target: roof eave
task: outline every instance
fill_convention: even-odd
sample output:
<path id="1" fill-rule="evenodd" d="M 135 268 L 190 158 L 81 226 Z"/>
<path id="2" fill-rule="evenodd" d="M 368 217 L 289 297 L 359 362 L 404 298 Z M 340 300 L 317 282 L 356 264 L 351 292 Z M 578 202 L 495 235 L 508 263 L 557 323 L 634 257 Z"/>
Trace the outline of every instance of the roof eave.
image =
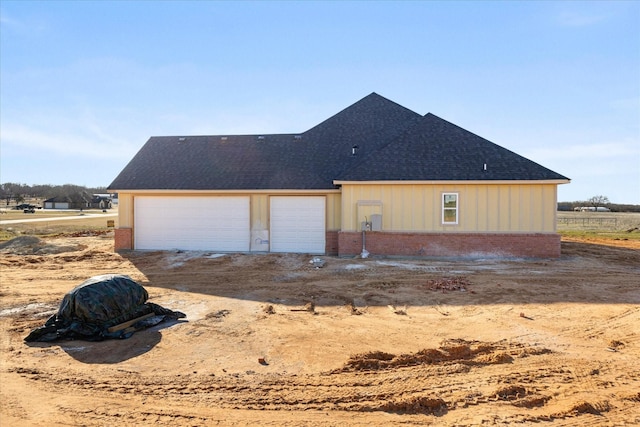
<path id="1" fill-rule="evenodd" d="M 474 184 L 503 185 L 507 184 L 511 185 L 518 184 L 518 185 L 547 184 L 561 185 L 570 183 L 571 179 L 549 179 L 545 180 L 385 180 L 359 181 L 337 180 L 332 181 L 336 185 L 393 185 L 436 185 L 449 184 L 447 185 Z"/>
<path id="2" fill-rule="evenodd" d="M 183 194 L 187 193 L 192 194 L 274 194 L 316 194 L 339 193 L 341 189 L 337 189 L 332 189 L 223 189 L 141 189 L 110 189 L 107 191 L 114 193 L 120 193 L 125 194 L 129 193 L 144 194 L 157 194 L 178 193 Z"/>

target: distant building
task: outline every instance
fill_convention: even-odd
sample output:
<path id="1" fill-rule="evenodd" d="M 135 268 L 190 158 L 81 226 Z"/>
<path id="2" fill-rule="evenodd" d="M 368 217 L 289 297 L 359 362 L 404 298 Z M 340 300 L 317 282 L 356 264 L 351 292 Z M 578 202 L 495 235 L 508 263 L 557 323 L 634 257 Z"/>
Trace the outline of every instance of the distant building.
<path id="1" fill-rule="evenodd" d="M 574 208 L 574 211 L 585 212 L 610 212 L 612 211 L 608 208 L 604 207 L 578 207 Z"/>
<path id="2" fill-rule="evenodd" d="M 110 194 L 94 194 L 91 200 L 90 207 L 96 209 L 110 209 L 113 207 L 112 198 Z"/>
<path id="3" fill-rule="evenodd" d="M 43 202 L 43 209 L 84 209 L 90 207 L 90 202 L 85 195 L 79 193 L 74 195 L 66 196 L 61 196 L 55 197 L 48 199 Z"/>

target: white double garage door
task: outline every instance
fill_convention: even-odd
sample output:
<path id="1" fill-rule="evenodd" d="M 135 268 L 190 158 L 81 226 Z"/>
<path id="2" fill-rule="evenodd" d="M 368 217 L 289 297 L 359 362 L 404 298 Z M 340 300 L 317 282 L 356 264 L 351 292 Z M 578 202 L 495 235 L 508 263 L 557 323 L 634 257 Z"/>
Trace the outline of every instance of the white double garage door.
<path id="1" fill-rule="evenodd" d="M 194 197 L 177 197 L 144 196 L 134 198 L 134 245 L 137 250 L 206 250 L 226 252 L 247 252 L 251 250 L 251 215 L 250 196 Z M 269 252 L 309 253 L 320 254 L 325 252 L 325 197 L 311 196 L 270 196 Z"/>

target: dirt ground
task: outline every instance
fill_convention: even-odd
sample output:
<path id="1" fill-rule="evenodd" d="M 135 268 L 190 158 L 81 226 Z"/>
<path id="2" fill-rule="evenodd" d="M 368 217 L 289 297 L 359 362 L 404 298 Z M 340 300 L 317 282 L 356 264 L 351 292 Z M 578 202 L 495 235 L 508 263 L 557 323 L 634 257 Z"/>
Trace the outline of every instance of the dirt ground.
<path id="1" fill-rule="evenodd" d="M 44 240 L 23 237 L 0 250 L 0 329 L 1 343 L 0 422 L 1 426 L 150 425 L 164 426 L 255 425 L 271 426 L 474 425 L 640 425 L 640 249 L 637 242 L 564 241 L 560 260 L 481 259 L 427 260 L 382 258 L 352 259 L 321 257 L 325 266 L 316 269 L 308 255 L 225 255 L 203 252 L 167 252 L 113 253 L 113 235 L 65 236 Z M 55 312 L 64 294 L 89 277 L 107 273 L 127 274 L 149 290 L 150 301 L 187 314 L 186 319 L 137 332 L 129 339 L 98 342 L 71 341 L 26 344 L 22 339 Z"/>

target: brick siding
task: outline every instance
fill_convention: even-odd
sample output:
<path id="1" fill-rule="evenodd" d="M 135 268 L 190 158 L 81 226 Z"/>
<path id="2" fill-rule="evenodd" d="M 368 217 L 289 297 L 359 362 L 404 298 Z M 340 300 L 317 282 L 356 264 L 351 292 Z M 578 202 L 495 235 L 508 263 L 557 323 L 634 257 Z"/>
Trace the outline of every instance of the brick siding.
<path id="1" fill-rule="evenodd" d="M 326 231 L 326 235 L 325 252 L 328 255 L 339 255 L 339 242 L 338 237 L 339 231 Z"/>
<path id="2" fill-rule="evenodd" d="M 386 255 L 436 257 L 484 257 L 488 256 L 501 257 L 555 258 L 560 257 L 560 235 L 556 234 L 530 233 L 517 234 L 485 233 L 406 233 L 368 232 L 365 239 L 366 249 L 371 255 Z M 338 232 L 339 256 L 354 256 L 362 253 L 362 232 Z"/>
<path id="3" fill-rule="evenodd" d="M 114 249 L 116 252 L 122 250 L 129 250 L 133 249 L 132 229 L 128 228 L 119 228 L 114 230 L 115 234 L 114 239 Z"/>
<path id="4" fill-rule="evenodd" d="M 372 255 L 423 257 L 500 257 L 555 258 L 560 257 L 560 235 L 556 234 L 531 233 L 515 234 L 485 233 L 407 233 L 367 232 L 365 249 Z M 326 231 L 325 251 L 327 255 L 350 256 L 359 255 L 362 251 L 362 232 L 352 232 Z M 115 228 L 114 251 L 133 249 L 132 229 L 128 228 Z"/>

